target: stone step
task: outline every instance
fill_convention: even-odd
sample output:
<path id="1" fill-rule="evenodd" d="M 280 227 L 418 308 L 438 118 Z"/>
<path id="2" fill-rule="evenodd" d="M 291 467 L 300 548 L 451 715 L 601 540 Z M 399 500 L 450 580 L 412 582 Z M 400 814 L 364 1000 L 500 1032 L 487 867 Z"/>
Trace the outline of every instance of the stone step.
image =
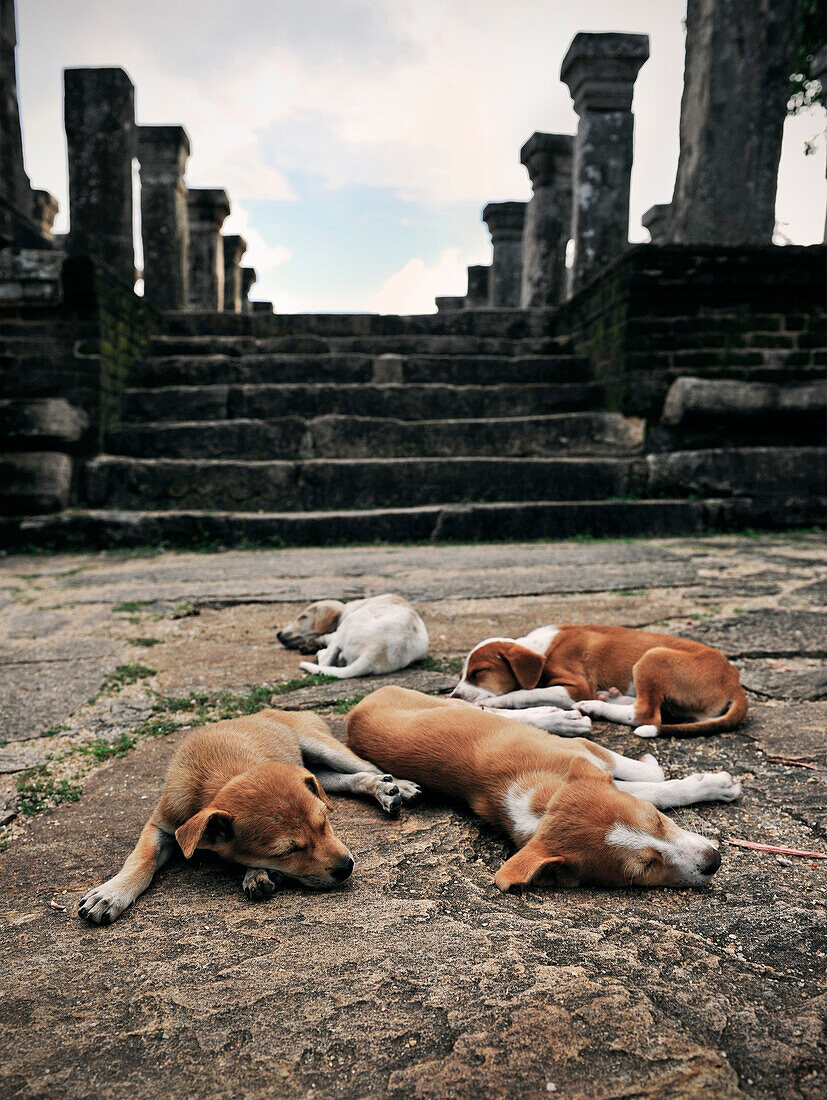
<path id="1" fill-rule="evenodd" d="M 324 336 L 300 334 L 289 336 L 261 337 L 215 335 L 183 336 L 157 335 L 150 338 L 148 354 L 152 356 L 182 356 L 223 354 L 234 357 L 253 354 L 295 354 L 310 355 L 351 354 L 378 355 L 382 354 L 451 355 L 557 355 L 570 353 L 570 342 L 546 336 L 514 337 L 467 334 L 401 333 L 396 335 Z"/>
<path id="2" fill-rule="evenodd" d="M 237 417 L 269 420 L 292 415 L 307 418 L 331 414 L 391 417 L 407 420 L 519 416 L 586 409 L 599 404 L 600 390 L 595 383 L 458 385 L 422 384 L 356 384 L 312 383 L 308 384 L 255 384 L 163 387 L 147 389 L 130 389 L 125 392 L 122 413 L 124 422 L 176 420 L 217 420 Z"/>
<path id="3" fill-rule="evenodd" d="M 306 419 L 294 415 L 271 420 L 237 419 L 212 421 L 164 422 L 122 426 L 107 434 L 108 453 L 145 458 L 218 458 L 271 459 L 431 457 L 477 456 L 498 457 L 522 457 L 608 455 L 618 456 L 639 453 L 643 448 L 646 422 L 612 413 L 576 413 L 541 416 L 475 419 L 407 420 L 335 415 Z"/>
<path id="4" fill-rule="evenodd" d="M 374 357 L 367 355 L 343 355 L 275 353 L 271 354 L 232 355 L 152 356 L 135 366 L 130 378 L 134 387 L 142 386 L 207 385 L 234 383 L 261 384 L 288 384 L 334 382 L 342 384 L 369 383 L 373 377 Z M 592 375 L 587 359 L 571 356 L 432 356 L 419 355 L 404 358 L 403 382 L 436 382 L 463 385 L 506 383 L 589 382 Z"/>
<path id="5" fill-rule="evenodd" d="M 295 512 L 250 512 L 179 510 L 162 511 L 74 510 L 23 519 L 0 519 L 0 541 L 7 547 L 108 548 L 167 545 L 227 547 L 242 544 L 317 546 L 340 543 L 522 541 L 542 539 L 656 537 L 751 528 L 777 529 L 823 523 L 825 498 L 769 498 L 761 496 L 730 499 L 599 501 L 509 501 L 485 504 L 454 504 L 390 509 Z"/>
<path id="6" fill-rule="evenodd" d="M 827 454 L 824 448 L 762 448 L 692 451 L 635 458 L 623 457 L 544 458 L 430 457 L 425 458 L 315 459 L 304 461 L 266 461 L 215 459 L 134 458 L 104 455 L 92 459 L 86 466 L 86 498 L 91 505 L 127 508 L 213 508 L 221 510 L 300 510 L 395 507 L 466 501 L 557 500 L 693 496 L 823 497 Z"/>
<path id="7" fill-rule="evenodd" d="M 404 316 L 371 314 L 268 314 L 190 313 L 166 313 L 163 319 L 165 332 L 178 336 L 235 336 L 290 337 L 308 335 L 327 337 L 343 336 L 347 337 L 449 334 L 491 336 L 519 339 L 531 336 L 546 337 L 552 332 L 553 312 L 538 310 L 531 311 L 493 309 L 464 311 L 450 315 L 430 314 Z"/>
<path id="8" fill-rule="evenodd" d="M 464 501 L 607 499 L 626 496 L 634 484 L 631 458 L 433 458 L 317 459 L 302 462 L 274 461 L 143 459 L 104 455 L 92 459 L 86 466 L 86 498 L 91 505 L 136 509 L 191 508 L 229 510 L 278 510 L 299 511 L 401 507 Z"/>

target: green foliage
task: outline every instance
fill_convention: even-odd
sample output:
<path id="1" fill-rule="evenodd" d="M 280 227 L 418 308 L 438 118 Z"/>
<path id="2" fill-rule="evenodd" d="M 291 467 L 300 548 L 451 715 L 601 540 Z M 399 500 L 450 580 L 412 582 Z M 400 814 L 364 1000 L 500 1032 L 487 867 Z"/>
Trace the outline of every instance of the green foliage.
<path id="1" fill-rule="evenodd" d="M 330 712 L 338 714 L 346 714 L 364 698 L 365 694 L 357 694 L 339 700 L 328 708 Z"/>
<path id="2" fill-rule="evenodd" d="M 40 737 L 54 737 L 65 731 L 69 728 L 67 724 L 59 724 L 55 725 L 52 725 L 41 732 Z"/>
<path id="3" fill-rule="evenodd" d="M 85 755 L 91 756 L 98 763 L 113 757 L 123 757 L 136 743 L 137 738 L 123 731 L 116 739 L 109 741 L 99 738 L 81 746 L 78 751 Z"/>
<path id="4" fill-rule="evenodd" d="M 130 640 L 131 645 L 143 647 L 151 647 L 161 643 L 161 639 L 150 637 L 139 637 Z"/>
<path id="5" fill-rule="evenodd" d="M 794 115 L 817 103 L 827 108 L 827 90 L 810 78 L 810 65 L 814 57 L 827 42 L 827 0 L 798 0 L 797 11 L 796 40 L 788 108 L 788 114 Z"/>
<path id="6" fill-rule="evenodd" d="M 123 686 L 156 675 L 157 671 L 153 668 L 138 663 L 119 666 L 105 677 L 102 688 L 102 692 L 110 692 L 119 690 Z"/>
<path id="7" fill-rule="evenodd" d="M 27 773 L 17 783 L 19 809 L 21 814 L 28 817 L 33 816 L 43 810 L 52 808 L 64 802 L 78 802 L 83 790 L 80 786 L 72 785 L 65 779 L 56 781 L 46 773 L 45 766 L 41 766 Z"/>
<path id="8" fill-rule="evenodd" d="M 146 607 L 151 605 L 153 601 L 143 600 L 132 600 L 123 602 L 116 605 L 112 608 L 112 613 L 129 613 L 142 610 Z"/>

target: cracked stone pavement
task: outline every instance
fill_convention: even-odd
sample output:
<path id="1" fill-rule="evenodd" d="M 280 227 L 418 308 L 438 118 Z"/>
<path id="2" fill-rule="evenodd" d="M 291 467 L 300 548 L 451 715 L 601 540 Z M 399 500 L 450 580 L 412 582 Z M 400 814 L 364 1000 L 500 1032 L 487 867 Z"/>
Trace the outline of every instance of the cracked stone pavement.
<path id="1" fill-rule="evenodd" d="M 780 758 L 827 766 L 827 560 L 821 535 L 808 534 L 639 541 L 191 553 L 11 556 L 0 559 L 0 832 L 0 959 L 0 1095 L 11 1097 L 365 1097 L 416 1098 L 539 1097 L 821 1097 L 825 1095 L 825 993 L 827 864 L 732 847 L 735 838 L 827 852 L 825 771 L 776 762 Z M 118 869 L 160 789 L 166 764 L 187 730 L 140 740 L 132 750 L 98 765 L 78 748 L 129 733 L 149 716 L 158 697 L 280 683 L 298 676 L 298 656 L 277 646 L 274 630 L 305 602 L 327 595 L 351 598 L 391 590 L 415 601 L 429 626 L 435 663 L 388 678 L 434 692 L 454 682 L 445 670 L 478 639 L 562 620 L 654 625 L 718 645 L 736 662 L 750 697 L 752 713 L 740 731 L 707 739 L 656 742 L 653 749 L 670 775 L 726 768 L 744 782 L 741 803 L 687 808 L 680 821 L 720 840 L 723 866 L 708 891 L 532 891 L 502 897 L 491 879 L 510 846 L 461 807 L 430 798 L 390 821 L 368 802 L 337 798 L 335 825 L 356 856 L 356 872 L 345 888 L 324 895 L 285 887 L 266 903 L 249 903 L 240 891 L 240 871 L 207 857 L 171 863 L 137 904 L 110 928 L 90 928 L 75 917 L 81 893 Z M 21 811 L 16 785 L 40 764 L 68 776 L 77 765 L 80 799 L 27 819 Z M 320 708 L 343 734 L 342 701 L 368 692 L 378 681 L 362 680 L 295 688 L 276 704 Z M 593 738 L 623 753 L 644 751 L 628 730 L 596 723 Z M 100 694 L 107 675 L 140 663 L 153 672 Z"/>

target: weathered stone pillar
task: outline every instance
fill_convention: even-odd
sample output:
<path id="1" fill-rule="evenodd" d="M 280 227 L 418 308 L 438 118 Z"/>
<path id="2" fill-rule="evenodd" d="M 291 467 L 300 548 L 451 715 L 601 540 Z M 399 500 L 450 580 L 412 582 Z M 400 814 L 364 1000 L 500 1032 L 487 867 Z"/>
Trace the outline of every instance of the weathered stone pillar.
<path id="1" fill-rule="evenodd" d="M 572 234 L 575 252 L 569 288 L 573 294 L 608 263 L 624 251 L 628 242 L 629 193 L 633 150 L 634 121 L 631 109 L 634 83 L 640 68 L 649 56 L 649 41 L 646 35 L 610 33 L 600 34 L 577 33 L 561 66 L 561 80 L 569 86 L 579 120 L 575 142 Z"/>
<path id="2" fill-rule="evenodd" d="M 489 285 L 490 267 L 486 265 L 474 265 L 467 268 L 468 275 L 467 292 L 465 299 L 465 308 L 486 308 L 489 300 Z"/>
<path id="3" fill-rule="evenodd" d="M 680 126 L 680 153 L 670 219 L 670 239 L 677 243 L 729 245 L 770 244 L 774 230 L 777 177 L 792 62 L 797 0 L 688 0 L 685 73 Z"/>
<path id="4" fill-rule="evenodd" d="M 482 213 L 482 219 L 487 224 L 492 241 L 493 255 L 489 278 L 489 306 L 496 308 L 519 308 L 522 276 L 522 242 L 526 202 L 511 202 L 488 203 Z"/>
<path id="5" fill-rule="evenodd" d="M 189 229 L 187 195 L 184 173 L 190 150 L 189 138 L 184 128 L 176 125 L 138 127 L 138 154 L 140 165 L 142 234 L 144 258 L 144 296 L 154 307 L 164 310 L 186 310 L 188 306 Z"/>
<path id="6" fill-rule="evenodd" d="M 91 256 L 105 263 L 116 277 L 131 287 L 135 280 L 133 237 L 133 195 L 132 162 L 136 152 L 134 113 L 134 88 L 127 74 L 121 68 L 72 68 L 64 70 L 64 117 L 68 148 L 70 229 L 69 250 L 72 254 Z"/>
<path id="7" fill-rule="evenodd" d="M 196 310 L 224 310 L 224 255 L 220 229 L 230 212 L 230 205 L 226 190 L 214 188 L 188 189 L 188 206 L 190 243 L 189 254 L 189 308 Z"/>
<path id="8" fill-rule="evenodd" d="M 566 248 L 571 228 L 573 136 L 537 132 L 522 147 L 520 158 L 527 171 L 532 184 L 533 196 L 527 207 L 523 235 L 523 256 L 521 302 L 523 308 L 555 307 L 566 296 Z"/>
<path id="9" fill-rule="evenodd" d="M 32 191 L 34 220 L 39 231 L 46 240 L 53 240 L 52 228 L 59 209 L 59 204 L 57 199 L 47 191 L 39 189 Z"/>
<path id="10" fill-rule="evenodd" d="M 671 204 L 657 204 L 648 209 L 641 218 L 642 224 L 649 232 L 651 243 L 660 245 L 666 243 L 669 239 L 669 220 L 671 208 Z"/>
<path id="11" fill-rule="evenodd" d="M 823 91 L 827 91 L 827 44 L 814 56 L 810 66 L 810 75 L 812 79 L 818 80 Z M 825 232 L 824 239 L 827 243 L 827 216 L 825 219 Z"/>
<path id="12" fill-rule="evenodd" d="M 241 282 L 242 294 L 241 309 L 243 313 L 248 313 L 252 312 L 252 304 L 249 298 L 250 291 L 257 280 L 257 274 L 255 268 L 249 267 L 241 267 Z"/>
<path id="13" fill-rule="evenodd" d="M 223 248 L 224 276 L 224 310 L 230 312 L 242 312 L 242 278 L 240 262 L 247 248 L 247 242 L 240 235 L 229 235 L 222 238 Z"/>

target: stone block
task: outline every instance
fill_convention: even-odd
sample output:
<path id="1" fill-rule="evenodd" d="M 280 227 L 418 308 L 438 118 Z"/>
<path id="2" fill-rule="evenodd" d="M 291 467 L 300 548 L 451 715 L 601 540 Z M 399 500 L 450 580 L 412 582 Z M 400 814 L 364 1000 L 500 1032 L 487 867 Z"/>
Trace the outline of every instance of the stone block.
<path id="1" fill-rule="evenodd" d="M 371 380 L 374 384 L 404 383 L 404 377 L 405 357 L 388 353 L 381 355 L 375 356 L 373 360 Z"/>
<path id="2" fill-rule="evenodd" d="M 216 188 L 190 188 L 187 195 L 189 227 L 189 309 L 207 311 L 221 311 L 224 307 L 224 253 L 220 229 L 230 212 L 230 203 L 226 191 Z"/>
<path id="3" fill-rule="evenodd" d="M 523 258 L 523 232 L 527 202 L 498 202 L 487 204 L 482 213 L 482 219 L 487 225 L 491 236 L 493 255 L 488 284 L 489 294 L 488 306 L 496 308 L 518 308 L 520 304 Z"/>
<path id="4" fill-rule="evenodd" d="M 680 377 L 671 385 L 666 398 L 661 419 L 664 424 L 674 426 L 693 421 L 752 418 L 778 418 L 795 419 L 816 417 L 823 419 L 827 406 L 827 382 L 820 381 L 798 385 L 783 385 L 722 379 L 704 379 L 689 377 Z"/>
<path id="5" fill-rule="evenodd" d="M 68 455 L 56 452 L 30 452 L 0 455 L 0 512 L 9 515 L 33 515 L 62 510 L 68 505 L 71 490 L 73 462 Z"/>
<path id="6" fill-rule="evenodd" d="M 810 497 L 815 500 L 824 496 L 827 473 L 827 450 L 817 447 L 744 447 L 679 452 L 670 454 L 652 454 L 647 457 L 648 476 L 647 493 L 653 496 L 683 496 L 719 497 L 759 495 L 767 498 Z"/>
<path id="7" fill-rule="evenodd" d="M 78 442 L 90 423 L 85 413 L 62 398 L 45 398 L 32 400 L 10 399 L 0 400 L 0 438 L 5 446 L 47 446 L 51 444 L 69 444 Z"/>
<path id="8" fill-rule="evenodd" d="M 521 150 L 521 162 L 527 169 L 534 194 L 526 209 L 523 236 L 523 257 L 521 295 L 521 308 L 555 308 L 566 296 L 566 250 L 571 231 L 572 199 L 572 165 L 574 137 L 563 134 L 534 133 Z"/>
<path id="9" fill-rule="evenodd" d="M 190 141 L 182 126 L 142 126 L 138 128 L 138 153 L 140 165 L 142 236 L 143 241 L 145 298 L 156 308 L 166 310 L 187 309 L 189 290 L 189 221 L 187 191 L 184 181 L 186 163 L 190 153 Z"/>

